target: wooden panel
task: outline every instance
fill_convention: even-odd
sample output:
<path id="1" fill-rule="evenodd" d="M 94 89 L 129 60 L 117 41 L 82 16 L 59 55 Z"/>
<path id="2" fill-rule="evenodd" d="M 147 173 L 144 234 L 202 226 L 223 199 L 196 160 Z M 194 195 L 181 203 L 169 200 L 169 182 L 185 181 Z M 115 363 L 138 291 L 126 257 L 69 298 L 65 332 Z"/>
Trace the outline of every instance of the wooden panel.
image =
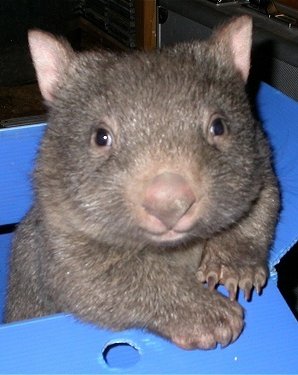
<path id="1" fill-rule="evenodd" d="M 157 25 L 156 18 L 156 0 L 135 0 L 136 14 L 136 38 L 137 48 L 147 51 L 149 51 L 156 48 L 156 29 Z"/>

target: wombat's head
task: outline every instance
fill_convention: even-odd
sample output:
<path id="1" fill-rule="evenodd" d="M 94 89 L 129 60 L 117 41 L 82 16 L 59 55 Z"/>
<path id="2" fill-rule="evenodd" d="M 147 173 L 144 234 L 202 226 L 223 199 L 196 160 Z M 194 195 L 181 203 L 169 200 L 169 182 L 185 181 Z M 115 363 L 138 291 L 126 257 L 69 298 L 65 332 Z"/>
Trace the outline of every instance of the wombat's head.
<path id="1" fill-rule="evenodd" d="M 82 232 L 109 244 L 139 243 L 143 244 L 171 245 L 194 238 L 206 238 L 237 221 L 248 212 L 258 194 L 261 182 L 261 166 L 256 125 L 251 115 L 245 92 L 245 83 L 249 72 L 252 24 L 249 17 L 240 17 L 217 30 L 209 41 L 186 43 L 148 54 L 137 52 L 123 56 L 106 52 L 75 53 L 68 43 L 43 32 L 32 31 L 28 37 L 41 92 L 49 107 L 49 127 L 43 142 L 36 176 L 39 201 L 48 216 L 66 230 Z"/>

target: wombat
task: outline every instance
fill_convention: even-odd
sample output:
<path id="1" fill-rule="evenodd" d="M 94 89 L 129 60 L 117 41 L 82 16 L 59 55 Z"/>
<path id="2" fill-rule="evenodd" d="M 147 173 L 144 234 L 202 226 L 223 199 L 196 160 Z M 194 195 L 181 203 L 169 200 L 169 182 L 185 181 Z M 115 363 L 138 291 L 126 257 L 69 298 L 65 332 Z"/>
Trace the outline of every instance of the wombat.
<path id="1" fill-rule="evenodd" d="M 244 326 L 243 311 L 237 301 L 238 288 L 242 289 L 249 300 L 253 287 L 259 292 L 266 283 L 268 249 L 272 241 L 279 207 L 278 185 L 271 164 L 270 148 L 258 122 L 253 117 L 245 86 L 249 74 L 252 32 L 252 20 L 243 16 L 231 20 L 214 31 L 209 40 L 184 43 L 149 53 L 138 51 L 125 54 L 100 51 L 75 52 L 66 41 L 37 30 L 29 32 L 29 43 L 41 92 L 49 109 L 48 126 L 41 145 L 34 176 L 35 198 L 33 206 L 17 230 L 12 253 L 6 316 L 7 322 L 61 312 L 73 313 L 82 320 L 115 330 L 133 327 L 145 328 L 171 340 L 180 347 L 208 349 L 229 344 L 237 339 Z M 216 291 L 217 284 L 224 284 L 229 292 L 229 298 Z"/>

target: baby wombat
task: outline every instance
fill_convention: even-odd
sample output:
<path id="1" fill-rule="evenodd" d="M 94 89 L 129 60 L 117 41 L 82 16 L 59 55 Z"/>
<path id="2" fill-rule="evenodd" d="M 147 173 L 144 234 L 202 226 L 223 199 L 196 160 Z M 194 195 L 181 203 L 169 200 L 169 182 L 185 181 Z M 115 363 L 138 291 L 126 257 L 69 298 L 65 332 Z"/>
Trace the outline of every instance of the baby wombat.
<path id="1" fill-rule="evenodd" d="M 244 16 L 233 20 L 215 31 L 209 41 L 185 43 L 150 53 L 136 52 L 125 55 L 103 52 L 75 53 L 66 41 L 40 31 L 30 31 L 29 42 L 41 92 L 49 108 L 48 126 L 40 150 L 35 173 L 35 200 L 32 208 L 17 230 L 12 255 L 6 320 L 10 321 L 41 316 L 58 312 L 71 312 L 83 320 L 116 330 L 132 327 L 146 328 L 168 338 L 183 348 L 213 348 L 218 344 L 225 346 L 237 339 L 243 328 L 243 310 L 235 300 L 239 286 L 248 299 L 253 287 L 259 292 L 266 282 L 268 249 L 272 240 L 279 203 L 277 183 L 271 167 L 269 146 L 260 127 L 252 116 L 244 86 L 249 75 L 252 21 Z M 225 284 L 231 298 L 225 297 L 215 290 L 216 284 Z"/>

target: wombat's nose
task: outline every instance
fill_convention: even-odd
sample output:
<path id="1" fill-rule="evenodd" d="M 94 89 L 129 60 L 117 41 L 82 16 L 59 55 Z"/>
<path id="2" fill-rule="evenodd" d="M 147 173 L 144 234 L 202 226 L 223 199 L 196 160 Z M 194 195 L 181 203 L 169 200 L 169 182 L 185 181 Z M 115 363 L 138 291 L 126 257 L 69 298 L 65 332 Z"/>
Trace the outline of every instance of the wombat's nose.
<path id="1" fill-rule="evenodd" d="M 173 228 L 178 221 L 182 218 L 194 203 L 196 199 L 192 190 L 184 178 L 177 174 L 166 172 L 155 177 L 145 191 L 143 206 L 149 214 L 154 216 L 157 218 L 169 229 Z"/>

